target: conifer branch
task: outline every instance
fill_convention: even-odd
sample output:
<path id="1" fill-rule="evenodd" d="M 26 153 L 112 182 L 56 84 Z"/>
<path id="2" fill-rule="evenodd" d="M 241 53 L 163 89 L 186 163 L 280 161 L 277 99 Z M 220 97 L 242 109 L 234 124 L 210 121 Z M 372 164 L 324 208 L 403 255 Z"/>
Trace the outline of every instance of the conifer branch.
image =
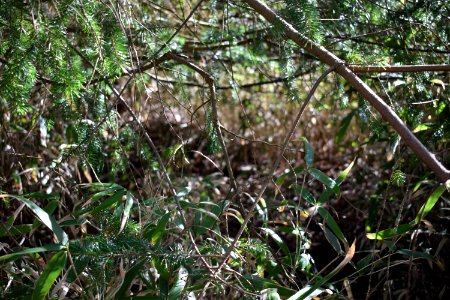
<path id="1" fill-rule="evenodd" d="M 450 170 L 443 166 L 429 150 L 424 146 L 390 107 L 366 84 L 346 65 L 341 64 L 334 70 L 350 83 L 360 94 L 365 99 L 380 113 L 384 120 L 388 122 L 400 136 L 406 144 L 428 168 L 432 170 L 436 176 L 441 182 L 445 182 L 450 179 Z M 335 55 L 323 47 L 315 43 L 301 34 L 290 24 L 271 10 L 268 6 L 257 0 L 243 0 L 252 8 L 269 22 L 282 28 L 286 36 L 308 52 L 316 57 L 329 66 L 333 66 L 341 60 Z"/>

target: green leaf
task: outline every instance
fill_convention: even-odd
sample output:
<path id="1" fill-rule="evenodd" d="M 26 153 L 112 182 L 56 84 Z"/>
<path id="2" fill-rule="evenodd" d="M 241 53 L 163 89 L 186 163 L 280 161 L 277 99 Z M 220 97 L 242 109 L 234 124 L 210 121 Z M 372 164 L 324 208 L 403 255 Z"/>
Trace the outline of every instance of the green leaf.
<path id="1" fill-rule="evenodd" d="M 308 168 L 312 166 L 314 161 L 314 149 L 305 137 L 302 138 L 305 146 L 305 161 Z"/>
<path id="2" fill-rule="evenodd" d="M 275 282 L 268 279 L 262 278 L 258 276 L 254 275 L 244 275 L 243 278 L 242 284 L 248 288 L 253 289 L 257 291 L 261 291 L 261 290 L 270 288 L 277 289 L 278 293 L 283 297 L 287 297 L 292 296 L 295 292 L 294 290 L 284 287 Z"/>
<path id="3" fill-rule="evenodd" d="M 95 194 L 93 196 L 90 201 L 96 201 L 101 198 L 108 195 L 120 190 L 124 190 L 125 189 L 121 186 L 117 184 L 113 183 L 91 183 L 93 184 L 89 184 L 89 187 L 96 189 L 102 189 L 106 188 L 106 189 Z"/>
<path id="4" fill-rule="evenodd" d="M 269 300 L 281 300 L 280 295 L 278 293 L 276 288 L 268 288 L 270 289 L 266 289 L 262 294 L 262 299 Z"/>
<path id="5" fill-rule="evenodd" d="M 125 295 L 132 283 L 134 279 L 138 276 L 145 264 L 149 259 L 148 257 L 145 257 L 140 259 L 129 269 L 125 275 L 123 282 L 118 292 L 116 293 L 115 298 L 117 300 L 126 298 L 125 297 Z"/>
<path id="6" fill-rule="evenodd" d="M 133 203 L 134 198 L 132 194 L 129 192 L 127 192 L 125 205 L 124 208 L 119 233 L 122 232 L 125 227 L 127 221 L 128 221 Z"/>
<path id="7" fill-rule="evenodd" d="M 409 231 L 413 228 L 413 225 L 409 224 L 402 224 L 395 228 L 391 228 L 380 231 L 376 233 L 367 233 L 366 236 L 369 239 L 383 240 L 386 239 L 399 235 L 403 234 Z"/>
<path id="8" fill-rule="evenodd" d="M 313 195 L 308 191 L 300 186 L 296 184 L 294 184 L 293 187 L 300 195 L 300 196 L 306 200 L 309 204 L 316 205 L 316 201 L 317 202 Z"/>
<path id="9" fill-rule="evenodd" d="M 123 197 L 125 193 L 125 190 L 119 190 L 99 205 L 92 209 L 91 213 L 93 214 L 93 215 L 103 211 L 114 205 L 121 202 Z M 91 208 L 89 208 L 89 209 L 83 212 L 84 213 L 91 210 Z"/>
<path id="10" fill-rule="evenodd" d="M 161 218 L 156 226 L 156 227 L 151 233 L 151 242 L 152 244 L 156 244 L 161 238 L 165 232 L 165 229 L 168 222 L 170 218 L 170 212 L 166 212 L 168 213 L 164 214 L 162 218 Z"/>
<path id="11" fill-rule="evenodd" d="M 312 168 L 308 170 L 308 172 L 309 174 L 324 184 L 327 188 L 332 189 L 336 187 L 336 182 L 332 179 L 319 170 L 314 168 Z"/>
<path id="12" fill-rule="evenodd" d="M 332 188 L 326 188 L 324 192 L 322 193 L 317 201 L 317 204 L 320 205 L 326 202 L 332 194 L 336 194 L 339 195 L 340 191 L 339 187 L 343 182 L 349 173 L 353 166 L 356 160 L 356 157 L 345 170 L 341 172 L 339 176 L 337 177 L 335 181 L 336 185 Z"/>
<path id="13" fill-rule="evenodd" d="M 4 255 L 0 257 L 0 262 L 5 261 L 13 260 L 21 256 L 28 254 L 51 251 L 58 251 L 65 248 L 65 246 L 61 244 L 48 244 L 50 245 L 40 246 L 42 247 L 29 248 L 15 252 L 5 255 Z"/>
<path id="14" fill-rule="evenodd" d="M 416 251 L 415 251 L 408 249 L 401 249 L 395 252 L 408 257 L 417 258 L 423 258 L 429 260 L 436 261 L 436 257 L 427 253 Z"/>
<path id="15" fill-rule="evenodd" d="M 26 204 L 40 220 L 43 224 L 47 226 L 56 236 L 58 240 L 62 245 L 66 245 L 69 240 L 67 235 L 58 224 L 54 218 L 29 199 L 16 195 L 0 195 L 0 197 L 7 197 L 14 198 Z"/>
<path id="16" fill-rule="evenodd" d="M 296 176 L 304 171 L 305 168 L 303 166 L 299 166 L 297 167 L 296 167 L 292 170 L 279 176 L 275 181 L 277 185 L 282 185 L 287 177 L 293 174 Z"/>
<path id="17" fill-rule="evenodd" d="M 335 140 L 337 144 L 340 143 L 345 135 L 353 117 L 355 114 L 355 110 L 352 110 L 342 121 L 340 125 L 340 127 L 336 135 L 336 136 Z"/>
<path id="18" fill-rule="evenodd" d="M 328 211 L 322 207 L 318 207 L 318 211 L 324 220 L 324 222 L 333 232 L 336 236 L 338 238 L 344 243 L 346 250 L 348 247 L 348 243 L 340 228 L 334 219 Z"/>
<path id="19" fill-rule="evenodd" d="M 349 263 L 353 257 L 355 252 L 355 248 L 356 246 L 354 241 L 348 249 L 346 255 L 339 265 L 328 274 L 318 280 L 311 286 L 307 286 L 302 289 L 289 298 L 287 300 L 301 300 L 306 298 L 311 299 L 316 296 L 323 291 L 318 288 L 327 282 L 342 269 L 345 265 Z"/>
<path id="20" fill-rule="evenodd" d="M 187 269 L 182 266 L 181 266 L 176 277 L 174 285 L 173 285 L 168 294 L 168 300 L 176 300 L 182 298 L 180 297 L 186 285 L 189 275 Z"/>
<path id="21" fill-rule="evenodd" d="M 264 231 L 269 234 L 272 238 L 277 244 L 283 252 L 284 253 L 286 257 L 291 258 L 291 254 L 286 244 L 276 232 L 269 228 L 261 228 L 262 231 Z"/>
<path id="22" fill-rule="evenodd" d="M 335 181 L 338 186 L 340 186 L 343 182 L 351 170 L 354 165 L 355 161 L 356 163 L 356 158 L 355 158 L 344 171 L 343 170 Z"/>
<path id="23" fill-rule="evenodd" d="M 190 207 L 191 209 L 196 210 L 212 218 L 217 221 L 219 220 L 218 216 L 214 214 L 215 213 L 209 211 L 205 209 L 200 207 L 194 206 L 195 207 Z"/>
<path id="24" fill-rule="evenodd" d="M 62 251 L 55 254 L 50 260 L 39 278 L 36 283 L 35 288 L 33 292 L 32 299 L 35 300 L 41 300 L 45 298 L 53 284 L 58 277 L 62 271 L 66 263 L 67 255 L 67 251 Z"/>
<path id="25" fill-rule="evenodd" d="M 343 251 L 339 242 L 339 240 L 326 226 L 322 225 L 320 226 L 324 232 L 326 238 L 333 248 L 339 255 L 343 254 Z"/>
<path id="26" fill-rule="evenodd" d="M 427 200 L 425 204 L 421 207 L 414 221 L 415 224 L 417 224 L 430 212 L 446 189 L 445 185 L 441 185 L 433 192 Z"/>

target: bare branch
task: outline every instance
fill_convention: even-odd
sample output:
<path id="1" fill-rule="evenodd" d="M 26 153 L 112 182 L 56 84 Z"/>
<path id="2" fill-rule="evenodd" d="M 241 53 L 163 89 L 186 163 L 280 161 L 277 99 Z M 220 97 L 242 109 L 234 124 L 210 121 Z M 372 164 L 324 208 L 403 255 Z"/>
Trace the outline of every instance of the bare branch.
<path id="1" fill-rule="evenodd" d="M 384 66 L 372 66 L 352 65 L 348 65 L 348 68 L 355 73 L 392 73 L 415 72 L 432 72 L 443 71 L 447 72 L 450 71 L 450 64 L 440 64 L 438 65 L 406 65 Z"/>

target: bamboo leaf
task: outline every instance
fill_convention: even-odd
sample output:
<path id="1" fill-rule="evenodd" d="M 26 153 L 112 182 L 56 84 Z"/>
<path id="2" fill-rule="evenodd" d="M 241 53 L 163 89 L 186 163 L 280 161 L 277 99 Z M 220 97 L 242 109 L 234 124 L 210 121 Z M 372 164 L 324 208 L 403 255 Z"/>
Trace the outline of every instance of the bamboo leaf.
<path id="1" fill-rule="evenodd" d="M 124 299 L 126 293 L 131 285 L 133 281 L 138 275 L 141 271 L 145 264 L 149 259 L 148 257 L 144 257 L 137 261 L 128 271 L 125 275 L 123 282 L 119 290 L 115 295 L 115 299 L 119 300 L 120 299 Z"/>
<path id="2" fill-rule="evenodd" d="M 324 222 L 333 232 L 336 236 L 338 238 L 343 242 L 346 249 L 348 249 L 348 243 L 340 228 L 334 219 L 328 211 L 322 207 L 319 207 L 318 210 L 319 214 L 321 215 L 324 220 Z"/>
<path id="3" fill-rule="evenodd" d="M 314 149 L 305 137 L 302 138 L 305 148 L 305 161 L 308 168 L 312 166 L 314 161 Z"/>
<path id="4" fill-rule="evenodd" d="M 45 298 L 53 284 L 58 277 L 62 271 L 66 263 L 67 255 L 67 251 L 62 251 L 55 254 L 50 260 L 39 278 L 36 283 L 35 288 L 33 292 L 32 299 L 35 300 L 41 300 Z"/>
<path id="5" fill-rule="evenodd" d="M 433 192 L 427 200 L 425 204 L 421 207 L 414 221 L 415 224 L 417 224 L 430 212 L 437 202 L 446 189 L 445 185 L 441 185 L 435 190 Z"/>
<path id="6" fill-rule="evenodd" d="M 313 168 L 312 168 L 308 170 L 308 173 L 315 178 L 325 185 L 327 188 L 332 189 L 336 186 L 336 182 L 321 171 L 317 169 Z"/>
<path id="7" fill-rule="evenodd" d="M 16 195 L 7 195 L 3 194 L 5 195 L 0 195 L 0 197 L 7 197 L 14 198 L 26 204 L 40 220 L 43 224 L 47 226 L 55 235 L 58 240 L 62 245 L 66 245 L 69 240 L 67 235 L 58 224 L 54 218 L 29 199 Z"/>
<path id="8" fill-rule="evenodd" d="M 315 296 L 317 296 L 321 292 L 317 293 L 318 288 L 327 282 L 335 275 L 347 264 L 350 262 L 354 255 L 356 246 L 355 241 L 354 241 L 350 247 L 349 247 L 345 257 L 344 258 L 340 264 L 327 275 L 322 278 L 319 280 L 313 285 L 309 287 L 306 287 L 301 290 L 293 295 L 287 300 L 301 300 L 305 299 L 309 296 L 315 292 L 316 292 Z"/>
<path id="9" fill-rule="evenodd" d="M 306 200 L 309 204 L 316 205 L 316 201 L 317 202 L 313 195 L 308 191 L 300 186 L 296 184 L 294 184 L 293 187 L 300 195 L 302 198 Z"/>
<path id="10" fill-rule="evenodd" d="M 188 279 L 188 274 L 189 276 L 187 269 L 182 266 L 181 266 L 179 270 L 174 284 L 170 290 L 168 296 L 168 300 L 175 300 L 180 299 L 181 294 L 185 287 Z"/>
<path id="11" fill-rule="evenodd" d="M 54 251 L 58 251 L 65 248 L 65 246 L 61 244 L 48 244 L 50 245 L 40 246 L 42 247 L 29 248 L 1 256 L 0 257 L 0 262 L 5 261 L 13 260 L 21 256 L 28 254 L 32 254 L 41 252 Z"/>
<path id="12" fill-rule="evenodd" d="M 356 111 L 354 110 L 352 110 L 342 121 L 340 125 L 340 127 L 336 135 L 336 143 L 339 144 L 342 140 L 345 135 L 353 117 L 354 116 Z"/>
<path id="13" fill-rule="evenodd" d="M 409 231 L 413 228 L 413 225 L 409 224 L 402 224 L 397 227 L 383 230 L 376 233 L 367 233 L 366 236 L 369 239 L 383 240 L 386 239 L 391 238 L 395 236 L 403 234 Z"/>
<path id="14" fill-rule="evenodd" d="M 262 231 L 264 231 L 270 235 L 271 237 L 277 244 L 283 252 L 284 253 L 286 257 L 290 258 L 291 256 L 289 249 L 286 244 L 276 232 L 269 228 L 261 228 Z"/>
<path id="15" fill-rule="evenodd" d="M 123 212 L 119 233 L 122 232 L 125 227 L 126 223 L 128 220 L 130 215 L 131 209 L 133 205 L 133 199 L 134 201 L 133 195 L 129 192 L 127 192 L 126 196 L 126 200 Z"/>

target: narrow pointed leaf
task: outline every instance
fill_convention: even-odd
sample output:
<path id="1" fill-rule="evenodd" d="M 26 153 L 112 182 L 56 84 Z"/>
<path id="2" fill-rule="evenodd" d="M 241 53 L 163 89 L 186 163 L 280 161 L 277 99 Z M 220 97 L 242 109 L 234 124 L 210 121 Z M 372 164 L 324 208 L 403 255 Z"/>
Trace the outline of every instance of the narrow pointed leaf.
<path id="1" fill-rule="evenodd" d="M 118 292 L 116 293 L 115 298 L 117 300 L 126 298 L 125 297 L 126 293 L 130 287 L 132 283 L 142 270 L 145 264 L 149 259 L 148 257 L 144 257 L 137 261 L 128 271 L 125 275 L 121 286 Z"/>
<path id="2" fill-rule="evenodd" d="M 437 202 L 446 189 L 445 185 L 441 185 L 432 193 L 426 202 L 421 208 L 418 213 L 415 219 L 414 223 L 417 224 L 430 212 Z"/>
<path id="3" fill-rule="evenodd" d="M 122 232 L 125 227 L 126 223 L 128 220 L 130 215 L 131 209 L 133 205 L 133 199 L 134 201 L 133 195 L 129 192 L 127 192 L 125 205 L 124 208 L 119 233 Z"/>
<path id="4" fill-rule="evenodd" d="M 58 240 L 62 245 L 66 245 L 69 241 L 68 236 L 62 229 L 58 224 L 54 218 L 29 199 L 16 195 L 0 195 L 0 197 L 7 197 L 14 198 L 26 204 L 40 220 L 43 224 L 47 226 L 55 235 Z"/>
<path id="5" fill-rule="evenodd" d="M 62 251 L 55 254 L 50 260 L 45 268 L 43 272 L 37 281 L 32 297 L 33 300 L 40 300 L 45 299 L 50 289 L 62 271 L 66 263 L 67 255 L 67 251 Z"/>
<path id="6" fill-rule="evenodd" d="M 299 193 L 302 198 L 306 200 L 309 204 L 316 205 L 316 201 L 317 202 L 313 195 L 308 191 L 300 186 L 296 184 L 292 186 L 294 187 L 293 188 Z"/>
<path id="7" fill-rule="evenodd" d="M 181 266 L 179 270 L 174 284 L 170 290 L 168 296 L 168 300 L 176 300 L 182 298 L 180 297 L 186 285 L 188 278 L 188 274 L 189 276 L 187 269 L 182 266 Z"/>
<path id="8" fill-rule="evenodd" d="M 343 242 L 346 249 L 348 248 L 348 245 L 347 241 L 340 228 L 334 219 L 328 211 L 322 207 L 319 207 L 318 210 L 319 214 L 321 215 L 324 220 L 324 222 L 333 232 L 336 236 L 340 240 Z"/>
<path id="9" fill-rule="evenodd" d="M 25 249 L 1 256 L 0 257 L 0 262 L 5 261 L 17 259 L 19 257 L 24 255 L 50 251 L 58 251 L 65 248 L 63 245 L 59 244 L 50 244 L 44 246 L 32 248 Z"/>
<path id="10" fill-rule="evenodd" d="M 391 238 L 395 236 L 403 234 L 409 231 L 413 228 L 413 225 L 409 224 L 402 224 L 397 227 L 387 229 L 380 231 L 376 233 L 367 233 L 366 236 L 369 239 L 383 240 L 386 239 Z"/>
<path id="11" fill-rule="evenodd" d="M 313 293 L 321 286 L 327 282 L 335 275 L 346 265 L 350 262 L 354 255 L 356 246 L 355 241 L 354 241 L 350 247 L 349 247 L 345 257 L 344 258 L 340 264 L 327 275 L 322 278 L 319 280 L 313 285 L 308 289 L 304 288 L 289 298 L 287 299 L 290 300 L 301 300 L 305 299 Z M 317 296 L 318 294 L 314 295 Z"/>
<path id="12" fill-rule="evenodd" d="M 304 143 L 305 149 L 305 161 L 308 168 L 312 166 L 314 161 L 314 150 L 311 145 L 306 138 L 303 137 L 302 139 Z"/>

